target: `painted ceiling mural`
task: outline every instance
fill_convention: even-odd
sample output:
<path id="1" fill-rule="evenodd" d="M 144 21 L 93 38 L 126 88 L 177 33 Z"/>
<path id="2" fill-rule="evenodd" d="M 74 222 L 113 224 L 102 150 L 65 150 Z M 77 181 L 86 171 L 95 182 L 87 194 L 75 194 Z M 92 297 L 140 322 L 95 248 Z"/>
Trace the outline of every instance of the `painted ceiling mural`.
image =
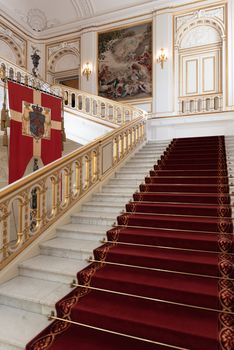
<path id="1" fill-rule="evenodd" d="M 100 96 L 113 99 L 135 99 L 151 97 L 152 93 L 152 23 L 145 23 L 123 29 L 100 33 L 98 37 L 98 91 Z"/>

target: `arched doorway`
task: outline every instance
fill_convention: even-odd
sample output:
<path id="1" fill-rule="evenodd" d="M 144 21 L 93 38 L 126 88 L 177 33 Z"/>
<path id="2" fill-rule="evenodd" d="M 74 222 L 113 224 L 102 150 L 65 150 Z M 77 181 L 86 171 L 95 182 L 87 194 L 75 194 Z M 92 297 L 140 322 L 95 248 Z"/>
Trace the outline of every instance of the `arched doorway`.
<path id="1" fill-rule="evenodd" d="M 49 60 L 48 70 L 47 74 L 48 80 L 52 83 L 58 83 L 63 84 L 70 87 L 78 89 L 80 84 L 80 58 L 79 53 L 75 50 L 66 48 L 60 50 L 52 55 Z"/>
<path id="2" fill-rule="evenodd" d="M 181 114 L 203 113 L 223 110 L 223 103 L 225 92 L 225 85 L 223 81 L 223 64 L 225 57 L 225 37 L 223 24 L 217 20 L 212 18 L 199 18 L 187 22 L 180 28 L 176 36 L 175 47 L 175 79 L 176 83 L 175 90 L 177 91 L 176 100 L 177 111 Z"/>

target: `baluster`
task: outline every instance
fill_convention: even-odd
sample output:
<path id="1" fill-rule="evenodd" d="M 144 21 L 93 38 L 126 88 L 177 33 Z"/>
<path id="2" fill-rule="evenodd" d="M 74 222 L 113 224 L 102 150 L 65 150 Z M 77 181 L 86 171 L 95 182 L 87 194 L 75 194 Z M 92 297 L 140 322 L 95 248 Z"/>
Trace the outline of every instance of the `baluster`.
<path id="1" fill-rule="evenodd" d="M 2 229 L 2 255 L 3 261 L 8 255 L 9 239 L 8 230 L 9 228 L 8 221 L 10 213 L 8 210 L 9 201 L 8 201 L 4 203 L 1 203 L 0 209 L 2 213 L 1 215 Z"/>
<path id="2" fill-rule="evenodd" d="M 211 96 L 210 99 L 210 111 L 214 111 L 214 96 Z"/>
<path id="3" fill-rule="evenodd" d="M 30 201 L 30 194 L 28 189 L 27 192 L 26 190 L 23 196 L 24 198 L 24 206 L 25 210 L 24 211 L 24 238 L 26 242 L 29 239 L 30 235 Z"/>
<path id="4" fill-rule="evenodd" d="M 82 112 L 84 112 L 85 114 L 86 110 L 86 99 L 84 94 L 82 94 Z"/>
<path id="5" fill-rule="evenodd" d="M 47 212 L 46 207 L 46 195 L 47 189 L 46 184 L 46 180 L 44 180 L 40 183 L 42 190 L 41 189 L 42 203 L 42 223 L 43 227 L 45 225 L 47 221 L 46 216 Z"/>
<path id="6" fill-rule="evenodd" d="M 65 201 L 64 201 L 67 206 L 70 202 L 71 198 L 71 177 L 72 173 L 71 164 L 67 169 L 66 168 L 64 172 L 65 174 Z"/>
<path id="7" fill-rule="evenodd" d="M 40 227 L 41 223 L 41 192 L 39 187 L 37 187 L 36 190 L 37 205 L 36 212 L 36 225 L 37 231 Z"/>
<path id="8" fill-rule="evenodd" d="M 80 174 L 81 176 L 80 172 L 81 168 L 80 162 L 75 162 L 75 195 L 78 194 L 79 196 L 80 190 Z"/>
<path id="9" fill-rule="evenodd" d="M 128 133 L 128 150 L 131 150 L 132 146 L 132 139 L 131 141 L 132 130 L 130 129 Z"/>

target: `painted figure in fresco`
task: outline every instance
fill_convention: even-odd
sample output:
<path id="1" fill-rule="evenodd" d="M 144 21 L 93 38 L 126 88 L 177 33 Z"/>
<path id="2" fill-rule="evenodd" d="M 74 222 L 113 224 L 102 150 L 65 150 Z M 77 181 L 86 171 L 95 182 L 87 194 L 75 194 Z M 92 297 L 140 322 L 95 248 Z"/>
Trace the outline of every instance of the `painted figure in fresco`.
<path id="1" fill-rule="evenodd" d="M 99 94 L 104 97 L 115 99 L 133 98 L 146 97 L 151 96 L 152 90 L 152 75 L 151 24 L 145 24 L 129 28 L 118 30 L 111 32 L 103 33 L 99 39 L 99 72 L 98 76 L 99 82 Z"/>

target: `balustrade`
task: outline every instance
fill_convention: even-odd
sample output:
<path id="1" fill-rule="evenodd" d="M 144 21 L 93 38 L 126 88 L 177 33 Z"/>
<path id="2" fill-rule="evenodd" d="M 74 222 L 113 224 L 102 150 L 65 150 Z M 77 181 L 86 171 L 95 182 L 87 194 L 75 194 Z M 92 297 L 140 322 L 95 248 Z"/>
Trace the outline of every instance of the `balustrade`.
<path id="1" fill-rule="evenodd" d="M 92 116 L 101 119 L 120 125 L 124 125 L 126 123 L 134 119 L 145 115 L 144 111 L 127 104 L 124 104 L 94 95 L 75 89 L 60 85 L 57 85 L 53 87 L 60 91 L 60 94 L 64 96 L 64 106 Z"/>
<path id="2" fill-rule="evenodd" d="M 211 112 L 218 112 L 223 110 L 223 98 L 222 94 L 212 94 L 210 95 L 201 95 L 181 97 L 179 99 L 179 114 L 195 114 Z"/>
<path id="3" fill-rule="evenodd" d="M 75 89 L 70 88 L 62 85 L 51 85 L 40 78 L 35 77 L 23 68 L 17 66 L 5 59 L 0 57 L 0 78 L 5 76 L 20 83 L 27 85 L 55 95 L 63 97 L 64 101 L 64 106 L 93 117 L 111 122 L 118 125 L 122 125 L 139 117 L 145 117 L 145 112 L 128 104 L 124 104 L 94 95 Z"/>
<path id="4" fill-rule="evenodd" d="M 114 167 L 118 165 L 130 152 L 135 150 L 137 146 L 145 140 L 145 120 L 142 116 L 125 125 L 116 129 L 104 137 L 100 138 L 70 154 L 42 168 L 5 188 L 0 191 L 0 268 L 2 268 L 50 226 L 54 223 L 68 210 L 105 177 L 113 171 Z"/>
<path id="5" fill-rule="evenodd" d="M 12 63 L 4 58 L 0 57 L 0 78 L 5 77 L 5 76 L 10 79 L 18 82 L 41 90 L 55 95 L 61 96 L 61 91 L 47 83 L 40 78 L 34 76 L 26 70 Z"/>

